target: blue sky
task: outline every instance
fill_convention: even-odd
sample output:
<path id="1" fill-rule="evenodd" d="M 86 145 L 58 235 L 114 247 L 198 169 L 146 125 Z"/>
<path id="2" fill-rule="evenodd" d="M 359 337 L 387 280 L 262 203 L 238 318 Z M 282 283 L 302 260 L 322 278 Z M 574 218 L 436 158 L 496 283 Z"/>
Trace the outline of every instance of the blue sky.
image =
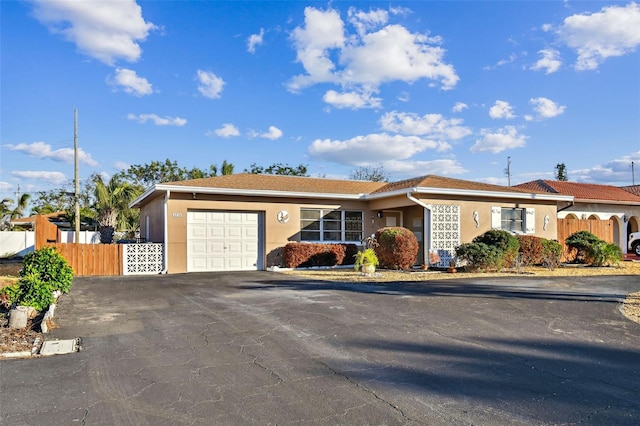
<path id="1" fill-rule="evenodd" d="M 556 163 L 565 162 L 570 181 L 631 185 L 633 162 L 640 178 L 640 4 L 632 2 L 516 1 L 273 2 L 163 1 L 3 1 L 1 7 L 1 135 L 0 196 L 15 198 L 15 192 L 33 192 L 61 187 L 73 180 L 73 108 L 78 108 L 81 180 L 96 172 L 110 175 L 129 166 L 168 158 L 183 166 L 204 168 L 229 160 L 239 172 L 253 164 L 267 166 L 273 163 L 308 164 L 309 175 L 345 179 L 355 167 L 383 165 L 392 180 L 431 174 L 507 185 L 505 170 L 510 156 L 511 184 L 553 176 Z"/>

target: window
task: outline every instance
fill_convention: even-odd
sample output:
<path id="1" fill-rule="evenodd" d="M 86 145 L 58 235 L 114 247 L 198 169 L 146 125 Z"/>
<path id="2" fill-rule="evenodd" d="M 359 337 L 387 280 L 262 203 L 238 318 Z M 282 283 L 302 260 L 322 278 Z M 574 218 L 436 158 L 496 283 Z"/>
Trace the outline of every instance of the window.
<path id="1" fill-rule="evenodd" d="M 491 225 L 492 229 L 500 229 L 514 233 L 535 234 L 535 208 L 521 208 L 499 207 L 492 207 L 491 212 Z"/>
<path id="2" fill-rule="evenodd" d="M 346 241 L 361 242 L 363 235 L 363 211 L 357 211 L 337 210 L 321 209 L 301 209 L 301 241 L 320 241 L 329 242 Z"/>
<path id="3" fill-rule="evenodd" d="M 524 233 L 524 221 L 525 209 L 521 208 L 501 208 L 501 229 L 506 231 L 520 233 Z"/>

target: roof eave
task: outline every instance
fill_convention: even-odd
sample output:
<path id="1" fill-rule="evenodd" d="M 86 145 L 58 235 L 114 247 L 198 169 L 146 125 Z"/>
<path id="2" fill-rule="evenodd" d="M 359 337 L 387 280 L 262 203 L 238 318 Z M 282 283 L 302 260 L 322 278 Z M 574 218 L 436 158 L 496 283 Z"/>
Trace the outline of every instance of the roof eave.
<path id="1" fill-rule="evenodd" d="M 578 198 L 574 198 L 574 202 L 579 203 L 587 203 L 606 204 L 625 205 L 636 206 L 640 206 L 640 201 L 626 201 L 610 200 L 590 199 Z"/>
<path id="2" fill-rule="evenodd" d="M 415 187 L 384 193 L 371 194 L 365 198 L 370 199 L 375 199 L 410 193 L 461 196 L 477 196 L 481 197 L 521 199 L 552 201 L 574 201 L 574 197 L 565 195 L 540 193 L 527 193 L 492 191 L 476 190 L 428 187 Z"/>
<path id="3" fill-rule="evenodd" d="M 187 186 L 167 185 L 159 184 L 147 190 L 144 194 L 139 197 L 131 204 L 132 206 L 138 204 L 153 193 L 157 191 L 167 191 L 182 193 L 213 194 L 220 195 L 232 195 L 253 196 L 285 198 L 320 198 L 343 199 L 354 200 L 363 199 L 366 194 L 361 193 L 357 194 L 329 193 L 298 192 L 248 189 L 222 188 L 213 188 L 193 186 Z"/>

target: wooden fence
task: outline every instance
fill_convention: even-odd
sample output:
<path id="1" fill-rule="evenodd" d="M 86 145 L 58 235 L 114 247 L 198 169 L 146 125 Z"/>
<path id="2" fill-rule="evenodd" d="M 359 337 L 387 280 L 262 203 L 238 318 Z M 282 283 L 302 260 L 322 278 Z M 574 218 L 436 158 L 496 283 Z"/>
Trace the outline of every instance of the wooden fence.
<path id="1" fill-rule="evenodd" d="M 613 225 L 611 221 L 600 220 L 596 219 L 558 219 L 557 239 L 563 245 L 563 261 L 571 258 L 570 253 L 564 242 L 571 234 L 581 231 L 587 231 L 599 238 L 607 242 L 612 243 L 614 242 L 613 230 Z"/>
<path id="2" fill-rule="evenodd" d="M 65 243 L 49 243 L 48 246 L 55 247 L 68 262 L 73 269 L 76 276 L 102 276 L 123 275 L 123 246 L 120 244 L 87 244 Z"/>
<path id="3" fill-rule="evenodd" d="M 61 240 L 60 236 L 60 232 L 57 226 L 53 224 L 44 216 L 40 215 L 36 215 L 34 228 L 35 234 L 35 249 L 37 250 L 48 244 L 59 242 Z"/>
<path id="4" fill-rule="evenodd" d="M 96 276 L 123 275 L 123 247 L 119 244 L 93 244 L 61 243 L 61 235 L 57 226 L 49 222 L 47 218 L 38 214 L 35 219 L 35 250 L 39 249 L 45 246 L 50 246 L 55 247 L 68 262 L 73 269 L 76 276 Z"/>

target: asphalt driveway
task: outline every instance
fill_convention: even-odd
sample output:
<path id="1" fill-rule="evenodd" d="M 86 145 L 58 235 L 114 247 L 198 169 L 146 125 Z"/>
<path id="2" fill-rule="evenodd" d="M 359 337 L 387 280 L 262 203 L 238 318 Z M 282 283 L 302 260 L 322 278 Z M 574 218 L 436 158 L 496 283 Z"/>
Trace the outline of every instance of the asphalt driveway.
<path id="1" fill-rule="evenodd" d="M 51 424 L 131 425 L 206 424 L 226 425 L 433 424 L 640 424 L 640 326 L 622 317 L 619 303 L 628 292 L 640 291 L 640 277 L 488 279 L 376 285 L 312 282 L 270 272 L 77 279 L 71 293 L 60 300 L 55 338 L 83 338 L 82 352 L 27 360 L 0 361 L 0 423 L 16 425 Z"/>

